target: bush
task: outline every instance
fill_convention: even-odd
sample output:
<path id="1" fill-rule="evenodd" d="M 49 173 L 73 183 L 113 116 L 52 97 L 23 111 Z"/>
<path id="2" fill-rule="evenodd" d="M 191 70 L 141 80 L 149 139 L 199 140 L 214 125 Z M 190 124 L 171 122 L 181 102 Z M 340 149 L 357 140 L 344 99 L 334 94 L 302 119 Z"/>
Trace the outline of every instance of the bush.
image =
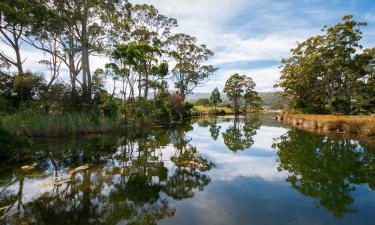
<path id="1" fill-rule="evenodd" d="M 210 100 L 207 98 L 200 98 L 202 99 L 198 99 L 195 103 L 195 105 L 202 106 L 206 106 L 210 105 Z"/>
<path id="2" fill-rule="evenodd" d="M 350 111 L 350 104 L 349 100 L 344 97 L 338 96 L 336 96 L 332 98 L 330 102 L 330 107 L 331 111 L 335 113 L 339 113 L 348 114 Z"/>

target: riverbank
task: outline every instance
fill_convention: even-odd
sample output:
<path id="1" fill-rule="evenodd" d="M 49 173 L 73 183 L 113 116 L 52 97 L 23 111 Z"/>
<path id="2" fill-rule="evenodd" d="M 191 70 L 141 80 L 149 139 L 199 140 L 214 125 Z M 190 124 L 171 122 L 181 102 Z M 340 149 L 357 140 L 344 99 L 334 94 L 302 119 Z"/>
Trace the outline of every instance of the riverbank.
<path id="1" fill-rule="evenodd" d="M 332 133 L 353 135 L 358 136 L 375 137 L 375 116 L 349 116 L 327 115 L 319 115 L 299 114 L 295 114 L 279 113 L 276 117 L 276 119 L 284 124 L 308 130 L 311 130 L 323 133 Z"/>

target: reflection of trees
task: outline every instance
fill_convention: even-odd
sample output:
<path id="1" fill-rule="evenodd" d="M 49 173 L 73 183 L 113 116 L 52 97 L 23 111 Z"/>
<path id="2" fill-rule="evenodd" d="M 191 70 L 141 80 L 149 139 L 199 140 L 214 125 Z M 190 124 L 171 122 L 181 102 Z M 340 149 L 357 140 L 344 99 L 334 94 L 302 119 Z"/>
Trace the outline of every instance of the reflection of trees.
<path id="1" fill-rule="evenodd" d="M 191 129 L 190 125 L 171 132 L 160 130 L 118 138 L 96 138 L 87 140 L 67 141 L 53 143 L 49 142 L 34 145 L 33 153 L 30 157 L 29 165 L 36 163 L 30 170 L 22 170 L 18 168 L 8 171 L 9 175 L 0 177 L 13 177 L 0 183 L 0 208 L 7 206 L 1 213 L 5 214 L 4 220 L 9 223 L 66 224 L 117 224 L 121 222 L 127 224 L 157 224 L 158 220 L 175 215 L 175 209 L 169 206 L 168 196 L 178 199 L 193 197 L 196 190 L 202 190 L 211 179 L 202 172 L 212 169 L 212 165 L 206 158 L 200 155 L 196 148 L 191 146 L 185 136 L 186 129 Z M 28 187 L 23 184 L 26 178 L 32 182 L 43 180 L 46 189 L 44 193 L 29 202 L 21 202 L 26 197 L 24 191 Z M 168 145 L 172 140 L 176 151 L 170 159 L 175 165 L 171 168 L 167 168 L 164 163 L 162 148 Z M 6 186 L 16 185 L 19 188 L 15 191 Z"/>
<path id="2" fill-rule="evenodd" d="M 253 137 L 256 133 L 256 131 L 260 126 L 260 121 L 258 115 L 247 115 L 241 123 L 240 117 L 236 116 L 233 122 L 233 125 L 228 128 L 224 133 L 222 133 L 225 145 L 233 152 L 242 151 L 245 149 L 250 148 L 254 143 Z"/>
<path id="3" fill-rule="evenodd" d="M 218 138 L 220 134 L 220 132 L 221 126 L 218 126 L 217 124 L 217 120 L 215 117 L 215 119 L 211 121 L 210 126 L 210 130 L 209 128 L 211 136 L 215 141 L 218 139 Z"/>
<path id="4" fill-rule="evenodd" d="M 181 200 L 186 198 L 190 198 L 194 196 L 194 190 L 198 189 L 198 190 L 202 191 L 204 187 L 210 183 L 210 178 L 201 172 L 210 170 L 214 166 L 212 162 L 209 162 L 209 160 L 198 152 L 197 149 L 190 144 L 191 139 L 186 138 L 185 133 L 182 129 L 177 129 L 171 133 L 172 139 L 175 140 L 174 146 L 176 150 L 175 149 L 175 154 L 171 157 L 171 161 L 175 164 L 172 175 L 169 176 L 167 184 L 165 188 L 165 193 L 170 196 L 177 200 Z"/>
<path id="5" fill-rule="evenodd" d="M 293 129 L 286 134 L 282 136 L 274 143 L 273 147 L 278 149 L 278 155 L 280 163 L 279 170 L 287 170 L 290 174 L 287 179 L 295 189 L 305 195 L 316 199 L 318 204 L 325 207 L 338 217 L 342 217 L 346 213 L 356 211 L 348 207 L 355 201 L 350 193 L 356 190 L 355 185 L 367 183 L 372 189 L 374 182 L 375 154 L 374 150 L 351 140 L 346 140 L 317 136 L 298 130 Z"/>

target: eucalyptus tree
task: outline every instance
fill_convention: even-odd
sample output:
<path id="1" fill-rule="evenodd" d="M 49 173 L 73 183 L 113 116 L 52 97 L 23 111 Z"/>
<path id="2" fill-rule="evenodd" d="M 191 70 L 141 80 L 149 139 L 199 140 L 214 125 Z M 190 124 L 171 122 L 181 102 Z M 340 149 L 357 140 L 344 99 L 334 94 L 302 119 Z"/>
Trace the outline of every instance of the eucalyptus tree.
<path id="1" fill-rule="evenodd" d="M 210 98 L 210 102 L 213 106 L 214 104 L 215 110 L 217 106 L 217 104 L 218 104 L 222 102 L 221 96 L 218 88 L 216 87 L 212 92 Z"/>
<path id="2" fill-rule="evenodd" d="M 82 70 L 82 62 L 81 45 L 80 41 L 77 37 L 77 33 L 74 27 L 78 22 L 78 19 L 76 15 L 68 6 L 66 2 L 58 0 L 45 0 L 38 3 L 42 5 L 41 11 L 35 16 L 43 23 L 33 23 L 23 39 L 25 41 L 32 46 L 49 56 L 49 60 L 45 60 L 41 62 L 47 65 L 51 71 L 51 75 L 50 84 L 59 76 L 61 65 L 62 64 L 67 67 L 69 72 L 71 99 L 71 103 L 75 106 L 77 103 L 77 83 L 79 83 L 82 88 L 82 83 L 78 77 Z"/>
<path id="3" fill-rule="evenodd" d="M 256 85 L 254 81 L 249 77 L 247 77 L 246 80 L 246 89 L 243 97 L 245 102 L 244 111 L 254 109 L 258 109 L 261 107 L 262 99 L 258 96 L 258 92 L 255 91 L 255 87 Z"/>
<path id="4" fill-rule="evenodd" d="M 356 95 L 356 100 L 355 102 L 357 110 L 362 110 L 366 112 L 375 113 L 375 48 L 371 48 L 369 49 L 365 49 L 356 59 L 357 63 L 363 68 L 363 72 L 366 74 L 363 78 L 358 80 L 355 91 Z"/>
<path id="5" fill-rule="evenodd" d="M 204 64 L 210 57 L 214 55 L 212 51 L 208 49 L 206 45 L 202 45 L 197 43 L 197 38 L 188 35 L 180 33 L 170 37 L 168 41 L 170 45 L 170 56 L 175 60 L 175 65 L 172 71 L 172 79 L 175 83 L 175 88 L 178 88 L 178 93 L 184 101 L 188 94 L 192 93 L 195 88 L 203 84 L 216 72 L 217 68 L 211 65 Z"/>
<path id="6" fill-rule="evenodd" d="M 100 12 L 108 7 L 107 3 L 110 4 L 116 1 L 92 0 L 79 0 L 71 2 L 62 1 L 65 7 L 66 7 L 76 14 L 78 23 L 74 24 L 74 29 L 75 27 L 77 37 L 80 41 L 81 50 L 82 58 L 82 86 L 83 94 L 87 99 L 91 99 L 91 91 L 92 81 L 90 69 L 90 55 L 94 53 L 99 53 L 103 48 L 103 42 L 105 39 L 105 34 L 100 18 Z"/>
<path id="7" fill-rule="evenodd" d="M 254 90 L 255 86 L 255 82 L 249 77 L 245 75 L 240 75 L 238 73 L 231 75 L 229 79 L 226 81 L 224 89 L 224 93 L 226 93 L 230 101 L 232 101 L 235 109 L 235 113 L 238 114 L 240 111 L 241 103 L 244 98 L 246 100 L 244 101 L 248 103 L 253 100 L 253 96 L 257 96 L 257 94 Z"/>
<path id="8" fill-rule="evenodd" d="M 155 54 L 160 54 L 159 50 L 156 47 L 143 43 L 140 44 L 134 43 L 126 45 L 118 45 L 116 49 L 113 51 L 112 58 L 116 60 L 120 65 L 118 66 L 119 70 L 123 71 L 126 76 L 131 89 L 131 97 L 134 98 L 134 79 L 130 78 L 130 73 L 135 72 L 137 77 L 138 85 L 138 93 L 140 97 L 141 91 L 141 75 L 144 68 L 143 66 L 146 61 L 151 61 L 156 60 L 154 57 Z"/>
<path id="9" fill-rule="evenodd" d="M 109 29 L 111 45 L 109 48 L 114 52 L 118 46 L 131 45 L 132 47 L 136 46 L 140 49 L 140 53 L 144 54 L 148 51 L 143 60 L 137 62 L 140 64 L 133 68 L 138 76 L 138 95 L 142 96 L 142 88 L 144 92 L 143 97 L 148 98 L 149 87 L 157 87 L 168 73 L 168 65 L 166 52 L 167 48 L 166 47 L 167 41 L 171 34 L 172 29 L 177 26 L 177 21 L 164 15 L 160 14 L 158 10 L 153 5 L 140 4 L 132 5 L 129 3 L 118 6 L 119 7 L 108 20 L 109 24 L 108 29 Z M 150 47 L 154 48 L 153 52 L 145 50 Z"/>
<path id="10" fill-rule="evenodd" d="M 167 45 L 167 41 L 171 34 L 173 28 L 177 27 L 177 20 L 161 14 L 159 12 L 154 6 L 145 4 L 138 4 L 131 7 L 131 17 L 130 38 L 137 43 L 146 43 L 157 48 L 159 52 L 155 52 L 143 62 L 143 69 L 142 73 L 144 90 L 144 97 L 147 98 L 150 86 L 152 86 L 159 80 L 164 78 L 168 73 L 168 64 L 166 60 Z"/>
<path id="11" fill-rule="evenodd" d="M 368 72 L 365 68 L 369 66 L 370 61 L 364 61 L 361 55 L 364 50 L 360 43 L 362 36 L 361 27 L 366 26 L 366 23 L 355 21 L 351 15 L 342 17 L 342 22 L 330 27 L 326 26 L 323 30 L 324 34 L 312 37 L 301 43 L 295 48 L 291 50 L 292 57 L 283 60 L 282 63 L 284 64 L 280 81 L 276 86 L 284 89 L 292 98 L 292 106 L 306 112 L 321 113 L 337 112 L 342 113 L 349 113 L 353 111 L 353 103 L 358 96 L 358 85 L 363 80 L 367 80 Z"/>
<path id="12" fill-rule="evenodd" d="M 1 42 L 11 49 L 10 51 L 0 51 L 0 58 L 7 63 L 11 65 L 16 67 L 18 74 L 23 74 L 24 70 L 23 65 L 26 59 L 21 56 L 22 37 L 25 33 L 28 27 L 33 19 L 32 15 L 33 15 L 36 6 L 33 1 L 25 0 L 4 0 L 0 2 L 0 38 Z"/>
<path id="13" fill-rule="evenodd" d="M 39 4 L 39 13 L 33 16 L 42 22 L 36 22 L 32 23 L 22 39 L 22 40 L 26 42 L 37 49 L 43 51 L 43 54 L 48 55 L 48 59 L 42 59 L 39 63 L 46 65 L 50 71 L 50 78 L 47 87 L 49 89 L 58 77 L 60 73 L 60 68 L 64 60 L 64 56 L 61 41 L 62 43 L 62 38 L 66 25 L 63 20 L 61 15 L 58 15 L 57 12 L 52 10 L 53 6 L 52 2 L 46 1 L 40 1 L 35 4 Z"/>

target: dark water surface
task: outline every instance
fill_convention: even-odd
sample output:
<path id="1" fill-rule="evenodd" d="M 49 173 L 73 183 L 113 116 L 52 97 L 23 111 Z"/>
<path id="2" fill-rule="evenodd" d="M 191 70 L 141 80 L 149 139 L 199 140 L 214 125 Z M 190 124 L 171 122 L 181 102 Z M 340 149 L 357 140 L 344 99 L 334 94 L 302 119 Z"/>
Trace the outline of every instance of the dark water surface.
<path id="1" fill-rule="evenodd" d="M 158 129 L 131 134 L 94 137 L 79 137 L 71 139 L 29 140 L 29 148 L 19 144 L 13 145 L 9 138 L 1 138 L 7 143 L 2 145 L 0 171 L 0 223 L 11 224 L 200 224 L 234 224 L 289 224 L 375 224 L 375 147 L 360 141 L 321 136 L 294 129 L 283 127 L 273 120 L 273 114 L 237 118 L 229 117 L 203 118 L 186 125 L 168 129 Z"/>

